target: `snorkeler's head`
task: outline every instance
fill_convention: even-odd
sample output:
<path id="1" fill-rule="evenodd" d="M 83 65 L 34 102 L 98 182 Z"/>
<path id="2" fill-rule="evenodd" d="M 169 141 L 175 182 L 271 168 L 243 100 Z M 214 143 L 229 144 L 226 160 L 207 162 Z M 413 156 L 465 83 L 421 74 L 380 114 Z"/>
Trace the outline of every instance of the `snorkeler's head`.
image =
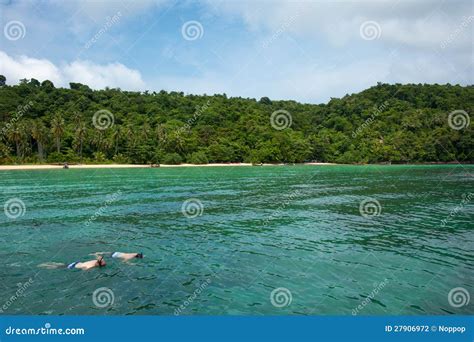
<path id="1" fill-rule="evenodd" d="M 143 253 L 137 253 L 136 258 L 143 258 Z"/>
<path id="2" fill-rule="evenodd" d="M 97 261 L 99 267 L 104 267 L 106 264 L 105 259 L 104 261 L 103 256 L 99 256 L 98 260 Z"/>

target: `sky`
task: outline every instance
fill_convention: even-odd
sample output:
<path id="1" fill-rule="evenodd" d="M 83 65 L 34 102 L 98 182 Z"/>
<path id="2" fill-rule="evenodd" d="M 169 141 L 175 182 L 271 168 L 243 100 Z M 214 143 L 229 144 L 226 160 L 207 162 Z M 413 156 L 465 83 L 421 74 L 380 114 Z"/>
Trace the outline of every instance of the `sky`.
<path id="1" fill-rule="evenodd" d="M 112 0 L 108 1 L 74 0 L 0 0 L 0 74 L 5 75 L 9 84 L 16 84 L 23 78 L 49 79 L 58 87 L 68 87 L 69 82 L 80 82 L 96 89 L 108 87 L 139 91 L 182 91 L 187 94 L 223 94 L 254 98 L 266 96 L 275 100 L 294 100 L 307 103 L 325 103 L 331 98 L 361 91 L 378 83 L 446 83 L 466 85 L 474 84 L 474 2 L 461 0 L 323 1 L 234 1 Z"/>

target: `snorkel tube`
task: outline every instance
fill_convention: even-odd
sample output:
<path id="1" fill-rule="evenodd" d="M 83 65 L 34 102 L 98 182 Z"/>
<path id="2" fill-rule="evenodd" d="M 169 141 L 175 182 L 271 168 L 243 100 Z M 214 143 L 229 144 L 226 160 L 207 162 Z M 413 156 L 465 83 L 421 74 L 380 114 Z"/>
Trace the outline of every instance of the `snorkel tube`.
<path id="1" fill-rule="evenodd" d="M 105 263 L 103 259 L 103 256 L 100 256 L 97 261 L 99 267 L 104 267 L 105 265 Z"/>

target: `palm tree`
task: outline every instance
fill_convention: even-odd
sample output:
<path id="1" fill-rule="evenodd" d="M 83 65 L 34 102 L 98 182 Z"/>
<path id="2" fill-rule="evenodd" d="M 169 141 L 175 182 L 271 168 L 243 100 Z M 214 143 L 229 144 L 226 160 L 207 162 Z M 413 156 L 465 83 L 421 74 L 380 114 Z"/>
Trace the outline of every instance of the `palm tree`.
<path id="1" fill-rule="evenodd" d="M 38 157 L 40 161 L 43 161 L 44 155 L 44 144 L 46 143 L 47 137 L 47 130 L 45 126 L 41 120 L 36 120 L 32 122 L 31 130 L 31 134 L 32 138 L 36 141 L 37 145 L 38 153 Z"/>
<path id="2" fill-rule="evenodd" d="M 18 158 L 22 158 L 21 148 L 22 144 L 23 143 L 26 136 L 25 131 L 25 127 L 22 123 L 14 122 L 10 128 L 7 134 L 7 136 L 10 141 L 15 143 L 16 151 L 16 155 Z"/>
<path id="3" fill-rule="evenodd" d="M 85 123 L 81 121 L 78 121 L 77 124 L 74 135 L 74 143 L 78 150 L 79 155 L 81 163 L 82 163 L 83 144 L 86 138 L 86 135 L 87 131 Z"/>
<path id="4" fill-rule="evenodd" d="M 0 159 L 4 158 L 8 158 L 10 155 L 10 148 L 2 142 L 0 140 Z"/>
<path id="5" fill-rule="evenodd" d="M 159 145 L 164 144 L 167 138 L 167 134 L 165 129 L 163 125 L 159 124 L 157 124 L 155 128 L 155 137 L 157 138 Z"/>
<path id="6" fill-rule="evenodd" d="M 80 125 L 83 121 L 83 117 L 82 113 L 78 112 L 79 111 L 74 111 L 74 114 L 72 116 L 72 122 L 76 127 Z"/>
<path id="7" fill-rule="evenodd" d="M 54 137 L 57 150 L 58 153 L 60 153 L 61 147 L 61 138 L 64 133 L 65 128 L 65 124 L 64 120 L 61 115 L 61 114 L 57 113 L 53 118 L 51 124 L 51 130 Z"/>
<path id="8" fill-rule="evenodd" d="M 124 128 L 124 140 L 123 145 L 126 146 L 126 153 L 133 158 L 137 154 L 140 149 L 139 142 L 140 144 L 140 135 L 136 128 L 131 124 L 127 124 Z"/>
<path id="9" fill-rule="evenodd" d="M 114 146 L 114 155 L 117 155 L 119 150 L 119 144 L 122 138 L 124 132 L 121 126 L 113 126 L 112 129 L 112 133 L 110 137 L 111 140 L 109 144 L 111 145 L 109 146 Z"/>
<path id="10" fill-rule="evenodd" d="M 174 132 L 168 136 L 167 147 L 168 150 L 176 152 L 183 152 L 184 150 L 185 140 L 183 136 L 179 131 Z"/>
<path id="11" fill-rule="evenodd" d="M 142 138 L 145 142 L 146 141 L 150 138 L 150 134 L 151 128 L 148 122 L 149 121 L 145 121 L 141 126 L 141 132 Z"/>
<path id="12" fill-rule="evenodd" d="M 130 124 L 128 124 L 125 129 L 126 144 L 128 147 L 129 148 L 134 149 L 136 146 L 138 142 L 138 136 L 135 131 L 134 126 Z"/>
<path id="13" fill-rule="evenodd" d="M 97 151 L 100 152 L 105 153 L 107 148 L 109 147 L 109 143 L 106 138 L 105 133 L 107 131 L 103 130 L 95 130 L 94 132 L 94 136 L 92 140 L 93 144 L 97 147 Z"/>

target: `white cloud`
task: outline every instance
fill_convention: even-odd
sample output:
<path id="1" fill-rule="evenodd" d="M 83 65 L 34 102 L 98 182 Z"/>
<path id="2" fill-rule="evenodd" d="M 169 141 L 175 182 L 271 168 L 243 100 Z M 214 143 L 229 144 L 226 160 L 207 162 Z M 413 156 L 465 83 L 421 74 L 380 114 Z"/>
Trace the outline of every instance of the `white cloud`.
<path id="1" fill-rule="evenodd" d="M 8 20 L 21 20 L 27 28 L 26 38 L 13 42 L 4 40 L 2 49 L 10 55 L 0 52 L 0 73 L 5 75 L 11 85 L 21 78 L 51 79 L 58 86 L 68 86 L 68 82 L 81 82 L 94 88 L 117 87 L 128 90 L 172 90 L 198 94 L 226 93 L 232 96 L 257 97 L 268 96 L 274 99 L 291 99 L 308 102 L 326 102 L 329 98 L 363 90 L 379 82 L 422 83 L 450 83 L 473 84 L 472 40 L 474 23 L 471 1 L 413 0 L 387 1 L 382 0 L 352 1 L 214 1 L 195 12 L 195 4 L 181 3 L 168 12 L 170 22 L 174 20 L 178 27 L 167 26 L 163 29 L 151 24 L 173 4 L 168 0 L 111 1 L 99 0 L 48 0 L 33 8 L 29 1 L 16 1 L 4 7 L 0 22 Z M 179 26 L 191 13 L 203 22 L 206 32 L 205 38 L 192 44 L 181 39 Z M 96 35 L 104 25 L 108 16 L 114 16 L 119 10 L 121 14 L 118 24 L 99 37 L 99 42 L 90 49 L 84 49 L 84 45 Z M 373 40 L 364 40 L 360 35 L 360 25 L 366 21 L 376 21 L 381 27 L 380 38 Z M 132 69 L 115 61 L 129 62 L 132 56 L 140 71 Z M 126 57 L 123 52 L 130 52 L 130 46 L 134 48 L 132 55 Z M 162 56 L 154 53 L 164 46 Z M 140 70 L 147 81 L 143 81 Z M 202 12 L 209 16 L 206 20 Z M 30 56 L 48 58 L 37 59 Z"/>
<path id="2" fill-rule="evenodd" d="M 388 43 L 401 44 L 417 48 L 438 47 L 441 42 L 449 37 L 472 13 L 472 1 L 459 1 L 449 2 L 421 0 L 415 1 L 382 1 L 331 1 L 300 2 L 278 1 L 270 3 L 262 1 L 237 1 L 213 3 L 211 9 L 225 14 L 239 16 L 253 30 L 260 30 L 277 31 L 289 18 L 298 17 L 288 29 L 291 33 L 309 38 L 325 37 L 331 44 L 338 46 L 356 41 L 360 41 L 359 32 L 360 25 L 366 21 L 375 21 L 380 25 L 382 33 L 377 43 Z M 452 44 L 469 49 L 472 41 L 472 32 L 469 27 L 462 32 Z"/>
<path id="3" fill-rule="evenodd" d="M 15 59 L 11 57 L 4 52 L 0 50 L 0 74 L 4 75 L 7 79 L 7 83 L 12 84 L 17 84 L 19 79 L 28 78 L 28 79 L 33 78 L 40 80 L 44 80 L 48 79 L 56 84 L 62 83 L 63 80 L 59 68 L 48 60 L 31 58 L 23 55 Z"/>
<path id="4" fill-rule="evenodd" d="M 146 87 L 139 71 L 128 68 L 122 64 L 118 63 L 112 63 L 105 65 L 101 65 L 95 64 L 89 61 L 75 61 L 70 64 L 65 65 L 62 69 L 65 79 L 72 80 L 86 84 L 96 89 L 101 89 L 107 86 L 112 87 L 118 87 L 130 90 L 142 90 Z"/>
<path id="5" fill-rule="evenodd" d="M 331 97 L 340 97 L 347 93 L 358 92 L 379 82 L 422 83 L 450 83 L 473 84 L 472 48 L 473 32 L 472 2 L 468 1 L 447 2 L 438 0 L 400 1 L 321 1 L 275 1 L 270 3 L 262 1 L 210 1 L 209 10 L 220 16 L 240 19 L 254 35 L 247 35 L 253 39 L 255 50 L 247 40 L 244 47 L 234 44 L 230 52 L 221 51 L 226 66 L 212 66 L 214 73 L 204 72 L 209 69 L 203 64 L 204 71 L 196 81 L 186 76 L 172 78 L 166 81 L 181 90 L 195 92 L 201 87 L 207 91 L 211 89 L 221 89 L 229 94 L 254 97 L 269 96 L 274 99 L 292 99 L 308 102 L 325 102 Z M 364 40 L 360 32 L 361 24 L 367 21 L 375 21 L 380 27 L 380 36 L 374 40 Z M 244 71 L 239 70 L 240 66 L 248 66 Z"/>
<path id="6" fill-rule="evenodd" d="M 139 71 L 128 68 L 122 64 L 118 63 L 111 63 L 102 65 L 87 61 L 75 61 L 58 66 L 46 59 L 40 59 L 32 58 L 22 55 L 15 59 L 4 52 L 0 50 L 0 74 L 4 75 L 7 79 L 7 84 L 17 84 L 19 79 L 26 78 L 35 78 L 42 81 L 47 79 L 51 81 L 57 86 L 67 87 L 69 82 L 76 82 L 83 83 L 94 89 L 101 89 L 105 87 L 118 87 L 130 90 L 144 90 L 145 84 Z"/>

